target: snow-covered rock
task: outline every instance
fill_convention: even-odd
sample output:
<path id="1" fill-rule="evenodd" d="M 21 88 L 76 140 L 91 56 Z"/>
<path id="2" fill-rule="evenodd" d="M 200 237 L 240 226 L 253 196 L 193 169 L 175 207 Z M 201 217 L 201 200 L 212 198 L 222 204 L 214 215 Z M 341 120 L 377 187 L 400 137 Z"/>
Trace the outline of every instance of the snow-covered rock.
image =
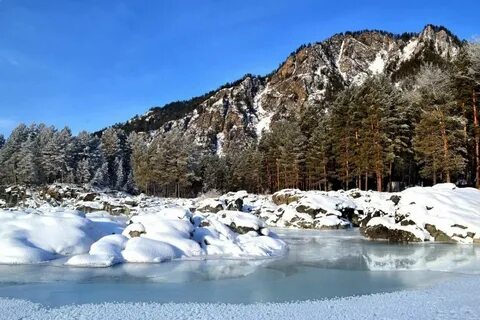
<path id="1" fill-rule="evenodd" d="M 264 222 L 250 213 L 226 211 L 218 216 L 212 212 L 210 217 L 197 216 L 193 218 L 189 209 L 177 207 L 157 208 L 156 212 L 146 212 L 133 216 L 127 221 L 120 219 L 105 212 L 87 215 L 82 212 L 58 208 L 44 207 L 45 211 L 28 209 L 21 211 L 0 210 L 0 263 L 11 264 L 34 264 L 59 259 L 65 259 L 65 265 L 80 267 L 106 267 L 125 262 L 148 263 L 158 263 L 174 259 L 191 258 L 206 258 L 210 255 L 226 257 L 267 257 L 285 254 L 286 244 L 267 229 Z"/>
<path id="2" fill-rule="evenodd" d="M 467 243 L 480 242 L 480 190 L 472 188 L 458 188 L 452 184 L 439 184 L 432 187 L 416 187 L 407 189 L 395 195 L 398 201 L 397 205 L 393 205 L 393 210 L 385 210 L 380 217 L 371 218 L 362 230 L 369 238 L 384 239 L 392 241 L 434 241 Z M 384 194 L 380 197 L 385 199 Z M 399 237 L 400 232 L 404 235 Z M 387 201 L 393 202 L 391 198 Z"/>

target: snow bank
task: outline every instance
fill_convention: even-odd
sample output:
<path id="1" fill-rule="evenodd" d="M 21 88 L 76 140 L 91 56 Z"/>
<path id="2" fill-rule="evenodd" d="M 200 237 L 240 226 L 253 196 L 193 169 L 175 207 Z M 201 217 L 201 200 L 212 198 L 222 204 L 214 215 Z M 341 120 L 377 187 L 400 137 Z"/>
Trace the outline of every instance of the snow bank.
<path id="1" fill-rule="evenodd" d="M 220 216 L 213 215 L 209 217 L 197 216 L 193 217 L 189 210 L 179 207 L 159 208 L 155 213 L 145 213 L 131 217 L 128 221 L 116 218 L 105 213 L 88 215 L 75 211 L 56 209 L 43 212 L 38 210 L 12 211 L 0 210 L 0 263 L 11 264 L 32 264 L 63 258 L 66 265 L 81 267 L 105 267 L 124 262 L 147 263 L 157 263 L 175 259 L 199 257 L 204 258 L 208 255 L 231 257 L 265 257 L 285 254 L 286 244 L 267 229 L 264 222 L 249 213 L 230 211 L 222 211 Z"/>
<path id="2" fill-rule="evenodd" d="M 121 229 L 120 225 L 112 220 L 106 221 L 93 220 L 86 218 L 82 213 L 75 211 L 65 211 L 41 212 L 37 211 L 25 212 L 0 210 L 0 263 L 9 264 L 32 264 L 51 260 L 63 256 L 81 254 L 89 251 L 91 245 L 101 237 Z"/>
<path id="3" fill-rule="evenodd" d="M 394 319 L 398 320 L 411 319 L 436 319 L 440 320 L 461 319 L 475 319 L 480 312 L 480 305 L 477 300 L 480 293 L 480 278 L 477 276 L 461 278 L 442 283 L 430 288 L 406 291 L 327 300 L 283 303 L 231 304 L 209 304 L 197 303 L 179 304 L 169 303 L 165 304 L 153 303 L 112 303 L 73 305 L 50 309 L 28 301 L 12 299 L 0 299 L 0 307 L 3 319 L 123 319 L 225 319 L 227 314 L 229 319 L 299 319 L 303 320 L 324 318 L 329 319 Z"/>
<path id="4" fill-rule="evenodd" d="M 403 235 L 399 238 L 414 237 L 415 241 L 440 241 L 445 242 L 468 243 L 480 242 L 480 191 L 473 188 L 458 188 L 452 184 L 440 184 L 432 187 L 416 187 L 407 189 L 395 195 L 396 205 L 390 200 L 385 200 L 385 196 L 381 195 L 376 196 L 376 202 L 390 202 L 390 207 L 384 211 L 377 210 L 377 217 L 367 217 L 368 222 L 364 230 L 367 236 L 374 238 L 381 238 L 392 240 L 402 231 Z M 376 206 L 382 208 L 381 204 Z"/>

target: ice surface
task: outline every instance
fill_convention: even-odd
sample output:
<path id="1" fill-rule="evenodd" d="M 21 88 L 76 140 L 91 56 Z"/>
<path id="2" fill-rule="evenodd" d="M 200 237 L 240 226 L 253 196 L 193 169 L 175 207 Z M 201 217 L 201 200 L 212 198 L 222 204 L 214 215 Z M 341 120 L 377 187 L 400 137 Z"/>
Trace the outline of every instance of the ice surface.
<path id="1" fill-rule="evenodd" d="M 51 264 L 31 265 L 0 265 L 0 297 L 27 299 L 53 307 L 74 303 L 129 302 L 161 302 L 234 303 L 285 302 L 303 300 L 314 300 L 428 287 L 445 280 L 465 275 L 479 276 L 480 246 L 455 246 L 430 243 L 423 243 L 412 245 L 392 245 L 364 240 L 356 230 L 331 231 L 278 229 L 274 231 L 288 243 L 290 249 L 284 256 L 272 259 L 235 259 L 175 260 L 159 264 L 126 263 L 107 268 L 75 268 L 63 266 L 60 260 L 56 266 Z"/>
<path id="2" fill-rule="evenodd" d="M 183 303 L 179 304 L 169 303 L 164 304 L 154 303 L 113 303 L 74 305 L 65 306 L 57 308 L 46 308 L 38 304 L 18 299 L 0 299 L 1 319 L 140 319 L 243 319 L 247 318 L 256 319 L 394 319 L 402 320 L 407 319 L 475 319 L 480 313 L 480 305 L 477 300 L 480 293 L 480 276 L 457 279 L 439 284 L 431 288 L 426 288 L 410 291 L 405 291 L 326 300 L 281 303 L 228 304 Z"/>

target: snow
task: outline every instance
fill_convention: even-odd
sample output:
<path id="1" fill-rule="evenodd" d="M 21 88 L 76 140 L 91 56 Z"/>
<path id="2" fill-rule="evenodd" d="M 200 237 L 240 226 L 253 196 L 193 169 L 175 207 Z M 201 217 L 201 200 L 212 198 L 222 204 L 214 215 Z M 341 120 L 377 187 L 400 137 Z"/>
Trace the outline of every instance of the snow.
<path id="1" fill-rule="evenodd" d="M 0 210 L 0 263 L 9 264 L 33 264 L 55 260 L 64 261 L 64 265 L 80 267 L 107 267 L 124 262 L 147 263 L 158 263 L 174 259 L 194 258 L 204 258 L 209 254 L 226 257 L 263 257 L 283 255 L 287 245 L 268 230 L 259 231 L 266 226 L 263 221 L 249 213 L 230 211 L 223 211 L 220 217 L 210 212 L 211 217 L 195 216 L 194 220 L 191 213 L 187 208 L 176 207 L 159 208 L 133 216 L 127 221 L 113 217 L 104 212 L 86 215 L 78 211 L 73 211 L 61 208 L 49 209 L 44 212 L 37 210 L 12 211 Z M 239 235 L 233 231 L 236 227 L 248 227 L 258 231 Z M 224 224 L 232 225 L 233 230 Z M 205 226 L 198 226 L 204 222 Z"/>
<path id="2" fill-rule="evenodd" d="M 406 61 L 411 59 L 413 55 L 418 44 L 418 39 L 413 39 L 409 41 L 407 45 L 403 48 L 401 58 L 400 56 L 400 61 Z"/>
<path id="3" fill-rule="evenodd" d="M 466 276 L 438 284 L 434 286 L 421 289 L 324 300 L 280 303 L 230 304 L 195 303 L 113 303 L 70 305 L 57 308 L 47 308 L 39 304 L 23 300 L 0 298 L 0 306 L 2 319 L 125 319 L 225 319 L 227 314 L 229 319 L 300 319 L 304 320 L 321 318 L 330 319 L 394 319 L 398 320 L 411 319 L 475 319 L 480 312 L 480 305 L 477 300 L 480 293 L 480 276 Z"/>
<path id="4" fill-rule="evenodd" d="M 223 151 L 223 147 L 225 138 L 225 134 L 223 132 L 219 132 L 216 136 L 216 154 L 219 156 L 223 156 L 224 152 Z"/>
<path id="5" fill-rule="evenodd" d="M 230 225 L 234 224 L 238 227 L 250 228 L 254 230 L 258 230 L 262 228 L 266 227 L 265 222 L 255 216 L 251 214 L 238 211 L 222 210 L 217 213 L 216 215 L 219 221 L 226 225 Z"/>
<path id="6" fill-rule="evenodd" d="M 378 74 L 383 73 L 385 66 L 386 62 L 383 57 L 386 53 L 385 51 L 381 51 L 379 52 L 378 52 L 375 58 L 369 66 L 368 69 L 374 74 Z"/>
<path id="7" fill-rule="evenodd" d="M 259 141 L 263 132 L 269 129 L 271 122 L 272 118 L 274 114 L 273 112 L 268 112 L 263 108 L 262 103 L 262 99 L 264 95 L 271 92 L 270 84 L 266 84 L 268 85 L 254 97 L 254 105 L 256 109 L 256 115 L 257 123 L 255 124 L 255 128 L 256 136 Z"/>
<path id="8" fill-rule="evenodd" d="M 173 259 L 176 255 L 175 248 L 167 243 L 160 241 L 145 238 L 137 237 L 129 240 L 126 245 L 125 249 L 122 253 L 125 260 L 129 262 L 144 263 L 157 263 L 167 261 Z"/>
<path id="9" fill-rule="evenodd" d="M 475 238 L 480 238 L 480 191 L 473 188 L 457 188 L 452 184 L 442 184 L 432 187 L 418 187 L 407 189 L 401 193 L 401 199 L 398 205 L 398 214 L 407 216 L 418 225 L 423 227 L 427 224 L 433 225 L 439 230 L 444 232 L 455 240 L 461 243 L 469 243 L 473 242 L 473 237 L 467 237 L 468 233 L 475 234 Z"/>
<path id="10" fill-rule="evenodd" d="M 118 229 L 119 225 L 111 220 L 108 222 L 91 220 L 84 217 L 77 211 L 32 212 L 10 211 L 0 210 L 0 263 L 11 264 L 27 264 L 44 262 L 62 256 L 79 254 L 87 252 L 92 244 L 101 237 Z"/>
<path id="11" fill-rule="evenodd" d="M 256 126 L 256 135 L 258 139 L 261 137 L 263 132 L 268 130 L 272 121 L 273 113 L 270 113 L 265 116 L 261 117 Z"/>

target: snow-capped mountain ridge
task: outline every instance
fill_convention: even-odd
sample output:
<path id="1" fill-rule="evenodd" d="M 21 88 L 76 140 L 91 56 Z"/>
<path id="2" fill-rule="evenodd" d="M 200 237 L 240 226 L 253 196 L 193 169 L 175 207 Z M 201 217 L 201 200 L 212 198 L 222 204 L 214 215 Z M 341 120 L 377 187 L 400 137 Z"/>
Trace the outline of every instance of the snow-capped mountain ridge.
<path id="1" fill-rule="evenodd" d="M 154 108 L 144 115 L 132 119 L 119 126 L 129 131 L 168 132 L 173 129 L 193 135 L 198 143 L 219 154 L 229 145 L 259 138 L 263 130 L 268 130 L 270 123 L 289 117 L 299 117 L 306 108 L 321 106 L 334 98 L 335 94 L 345 86 L 362 83 L 369 75 L 384 74 L 392 78 L 392 81 L 400 82 L 415 70 L 412 61 L 429 62 L 433 57 L 448 62 L 453 60 L 462 46 L 461 41 L 445 28 L 428 25 L 418 34 L 395 35 L 380 31 L 365 31 L 335 35 L 325 41 L 301 47 L 287 58 L 276 71 L 265 77 L 249 75 L 234 83 L 187 102 L 174 103 L 169 109 Z M 164 115 L 171 110 L 175 115 Z"/>

